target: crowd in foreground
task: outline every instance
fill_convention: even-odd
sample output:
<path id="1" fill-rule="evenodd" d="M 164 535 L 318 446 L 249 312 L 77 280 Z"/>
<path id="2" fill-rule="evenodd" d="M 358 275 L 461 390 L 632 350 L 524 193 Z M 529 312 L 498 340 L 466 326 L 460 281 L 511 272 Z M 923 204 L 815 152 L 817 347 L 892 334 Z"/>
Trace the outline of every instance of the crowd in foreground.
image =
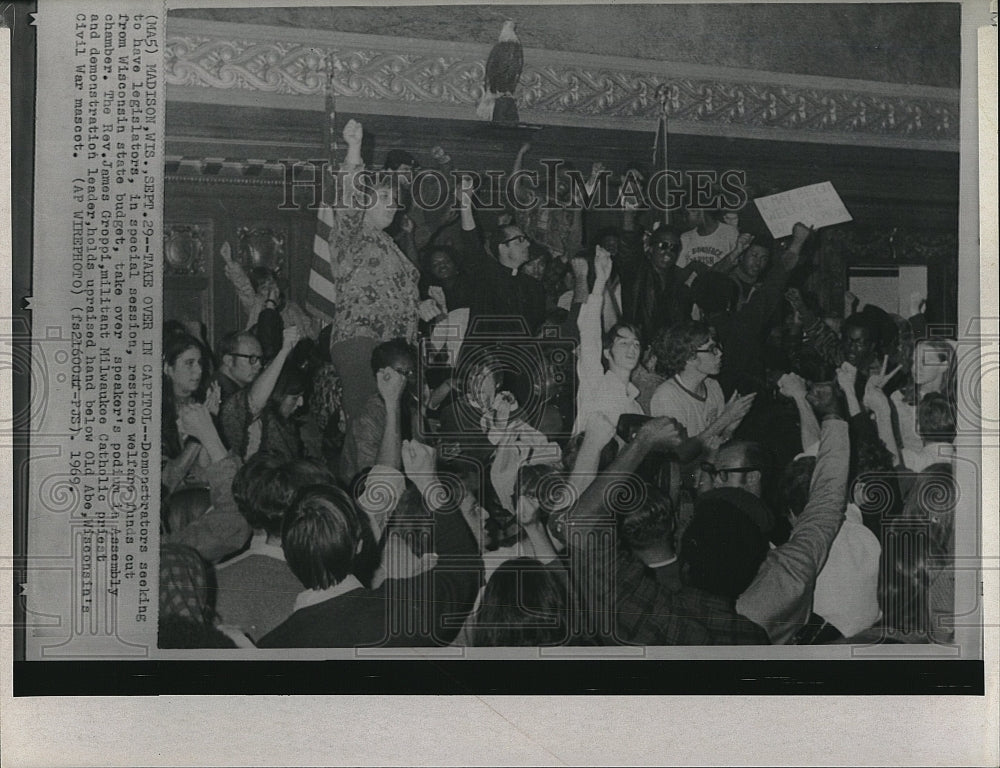
<path id="1" fill-rule="evenodd" d="M 159 645 L 164 648 L 637 645 L 742 645 L 906 642 L 947 643 L 953 640 L 955 372 L 954 343 L 926 334 L 932 312 L 904 318 L 870 305 L 841 315 L 804 289 L 817 234 L 801 223 L 781 242 L 729 212 L 689 211 L 685 227 L 663 225 L 636 206 L 619 210 L 616 225 L 595 232 L 578 200 L 561 185 L 547 198 L 530 184 L 518 196 L 552 204 L 489 218 L 476 208 L 472 180 L 462 179 L 450 207 L 423 211 L 385 186 L 373 207 L 330 210 L 328 278 L 336 305 L 305 309 L 284 294 L 277 275 L 262 267 L 247 272 L 225 245 L 219 257 L 248 320 L 212 348 L 201 329 L 170 321 L 164 327 Z M 352 120 L 344 130 L 347 175 L 361 169 L 362 127 Z M 391 171 L 413 170 L 413 156 L 396 151 L 386 161 Z"/>

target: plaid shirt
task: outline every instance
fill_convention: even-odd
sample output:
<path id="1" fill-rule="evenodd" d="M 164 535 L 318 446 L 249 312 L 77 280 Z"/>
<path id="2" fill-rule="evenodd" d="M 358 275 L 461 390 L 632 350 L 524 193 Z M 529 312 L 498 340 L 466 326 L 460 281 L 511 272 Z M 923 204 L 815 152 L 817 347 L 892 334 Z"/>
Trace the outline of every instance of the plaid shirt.
<path id="1" fill-rule="evenodd" d="M 646 566 L 627 549 L 617 547 L 613 525 L 597 526 L 572 522 L 570 526 L 570 572 L 576 585 L 579 608 L 574 614 L 576 635 L 589 638 L 601 644 L 620 644 L 654 646 L 680 645 L 770 645 L 766 632 L 748 619 L 736 613 L 733 602 L 690 587 L 675 593 L 661 585 L 654 571 Z"/>
<path id="2" fill-rule="evenodd" d="M 648 568 L 629 551 L 622 549 L 617 554 L 615 577 L 616 614 L 615 637 L 618 643 L 655 646 L 660 645 L 707 645 L 713 642 L 707 629 L 694 612 L 678 611 L 678 596 L 665 589 L 656 578 L 655 572 Z"/>
<path id="3" fill-rule="evenodd" d="M 771 645 L 770 641 L 764 629 L 747 618 L 737 613 L 733 601 L 696 588 L 686 586 L 674 596 L 673 607 L 678 616 L 690 618 L 697 621 L 706 629 L 709 638 L 707 644 L 714 645 Z"/>

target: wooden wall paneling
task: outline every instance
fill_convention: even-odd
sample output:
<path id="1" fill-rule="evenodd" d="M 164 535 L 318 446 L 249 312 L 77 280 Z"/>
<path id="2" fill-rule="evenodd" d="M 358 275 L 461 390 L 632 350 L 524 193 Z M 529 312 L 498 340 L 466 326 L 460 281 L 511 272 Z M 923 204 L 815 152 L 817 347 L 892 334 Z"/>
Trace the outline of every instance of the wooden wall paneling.
<path id="1" fill-rule="evenodd" d="M 281 239 L 285 263 L 283 283 L 289 297 L 302 303 L 304 298 L 315 226 L 315 212 L 301 209 L 282 211 L 283 189 L 280 184 L 261 183 L 241 178 L 213 179 L 192 176 L 192 178 L 168 178 L 166 185 L 165 217 L 167 221 L 197 220 L 210 223 L 213 233 L 211 251 L 206 250 L 205 259 L 212 267 L 202 294 L 206 312 L 211 318 L 211 339 L 215 345 L 225 333 L 245 327 L 247 316 L 240 307 L 235 291 L 225 276 L 219 252 L 222 242 L 229 241 L 235 258 L 238 254 L 241 230 L 272 230 Z"/>
<path id="2" fill-rule="evenodd" d="M 680 169 L 745 170 L 751 195 L 759 195 L 828 180 L 835 185 L 854 217 L 854 223 L 823 232 L 813 274 L 806 286 L 817 291 L 825 308 L 842 307 L 848 263 L 877 263 L 890 257 L 883 240 L 895 229 L 908 244 L 899 247 L 895 258 L 929 264 L 932 290 L 952 318 L 956 304 L 957 278 L 949 281 L 944 266 L 932 266 L 933 258 L 955 259 L 955 250 L 925 247 L 921 242 L 956 240 L 958 219 L 958 153 L 725 138 L 716 136 L 670 135 L 670 167 Z M 654 125 L 643 131 L 546 126 L 539 130 L 496 127 L 471 120 L 427 119 L 365 114 L 361 118 L 374 147 L 370 160 L 379 167 L 390 148 L 408 148 L 425 164 L 430 164 L 430 149 L 439 144 L 449 153 L 456 168 L 484 171 L 488 169 L 509 170 L 518 148 L 525 140 L 531 141 L 530 165 L 545 157 L 560 157 L 572 163 L 587 175 L 592 161 L 601 160 L 618 173 L 633 165 L 649 169 Z M 268 159 L 320 159 L 323 119 L 320 112 L 173 102 L 167 112 L 167 150 L 169 154 L 199 157 L 218 156 Z M 277 213 L 282 194 L 280 182 L 270 186 L 239 185 L 234 182 L 211 185 L 212 194 L 227 202 L 226 231 L 230 237 L 241 219 L 283 220 L 288 228 L 290 296 L 301 302 L 305 293 L 315 229 L 315 212 L 305 210 L 307 194 L 297 194 L 298 210 Z M 740 220 L 751 222 L 756 216 L 751 202 Z M 204 185 L 185 185 L 204 195 Z M 604 215 L 593 218 L 611 221 L 615 218 Z M 352 115 L 340 114 L 341 123 Z"/>
<path id="3" fill-rule="evenodd" d="M 215 221 L 206 217 L 174 217 L 167 215 L 164 222 L 164 298 L 162 311 L 164 320 L 204 323 L 211 339 L 215 323 L 215 319 L 212 313 L 214 291 L 212 253 L 214 245 Z"/>

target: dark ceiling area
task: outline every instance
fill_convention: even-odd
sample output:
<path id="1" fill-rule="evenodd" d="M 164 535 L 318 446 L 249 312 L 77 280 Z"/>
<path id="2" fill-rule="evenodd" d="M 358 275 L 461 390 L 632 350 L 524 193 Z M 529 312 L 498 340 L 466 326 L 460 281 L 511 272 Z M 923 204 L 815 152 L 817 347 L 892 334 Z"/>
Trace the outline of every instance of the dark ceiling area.
<path id="1" fill-rule="evenodd" d="M 207 20 L 485 44 L 494 43 L 504 19 L 516 20 L 518 35 L 526 47 L 779 72 L 955 88 L 960 84 L 960 4 L 954 3 L 833 4 L 828 3 L 733 4 L 585 5 L 490 5 L 310 8 L 178 9 L 169 16 Z"/>

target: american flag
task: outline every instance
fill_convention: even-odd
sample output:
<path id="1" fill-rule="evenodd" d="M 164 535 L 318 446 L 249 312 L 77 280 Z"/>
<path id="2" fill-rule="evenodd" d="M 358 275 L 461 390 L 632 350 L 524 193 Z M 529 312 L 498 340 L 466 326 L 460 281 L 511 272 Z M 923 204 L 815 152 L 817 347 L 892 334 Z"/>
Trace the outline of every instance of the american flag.
<path id="1" fill-rule="evenodd" d="M 331 274 L 329 247 L 330 234 L 334 222 L 332 209 L 325 202 L 319 207 L 316 233 L 314 240 L 306 303 L 310 313 L 322 319 L 323 325 L 331 323 L 335 317 L 336 293 Z M 333 162 L 333 155 L 336 147 L 335 136 L 336 111 L 333 85 L 335 71 L 337 67 L 334 55 L 329 53 L 326 57 L 325 113 L 326 121 L 324 128 L 324 147 L 326 156 Z"/>
<path id="2" fill-rule="evenodd" d="M 310 273 L 308 283 L 308 292 L 306 302 L 308 311 L 315 317 L 321 318 L 324 326 L 332 322 L 335 314 L 336 292 L 333 282 L 329 258 L 329 240 L 333 219 L 332 209 L 328 205 L 324 204 L 319 208 L 316 233 L 314 239 Z"/>

